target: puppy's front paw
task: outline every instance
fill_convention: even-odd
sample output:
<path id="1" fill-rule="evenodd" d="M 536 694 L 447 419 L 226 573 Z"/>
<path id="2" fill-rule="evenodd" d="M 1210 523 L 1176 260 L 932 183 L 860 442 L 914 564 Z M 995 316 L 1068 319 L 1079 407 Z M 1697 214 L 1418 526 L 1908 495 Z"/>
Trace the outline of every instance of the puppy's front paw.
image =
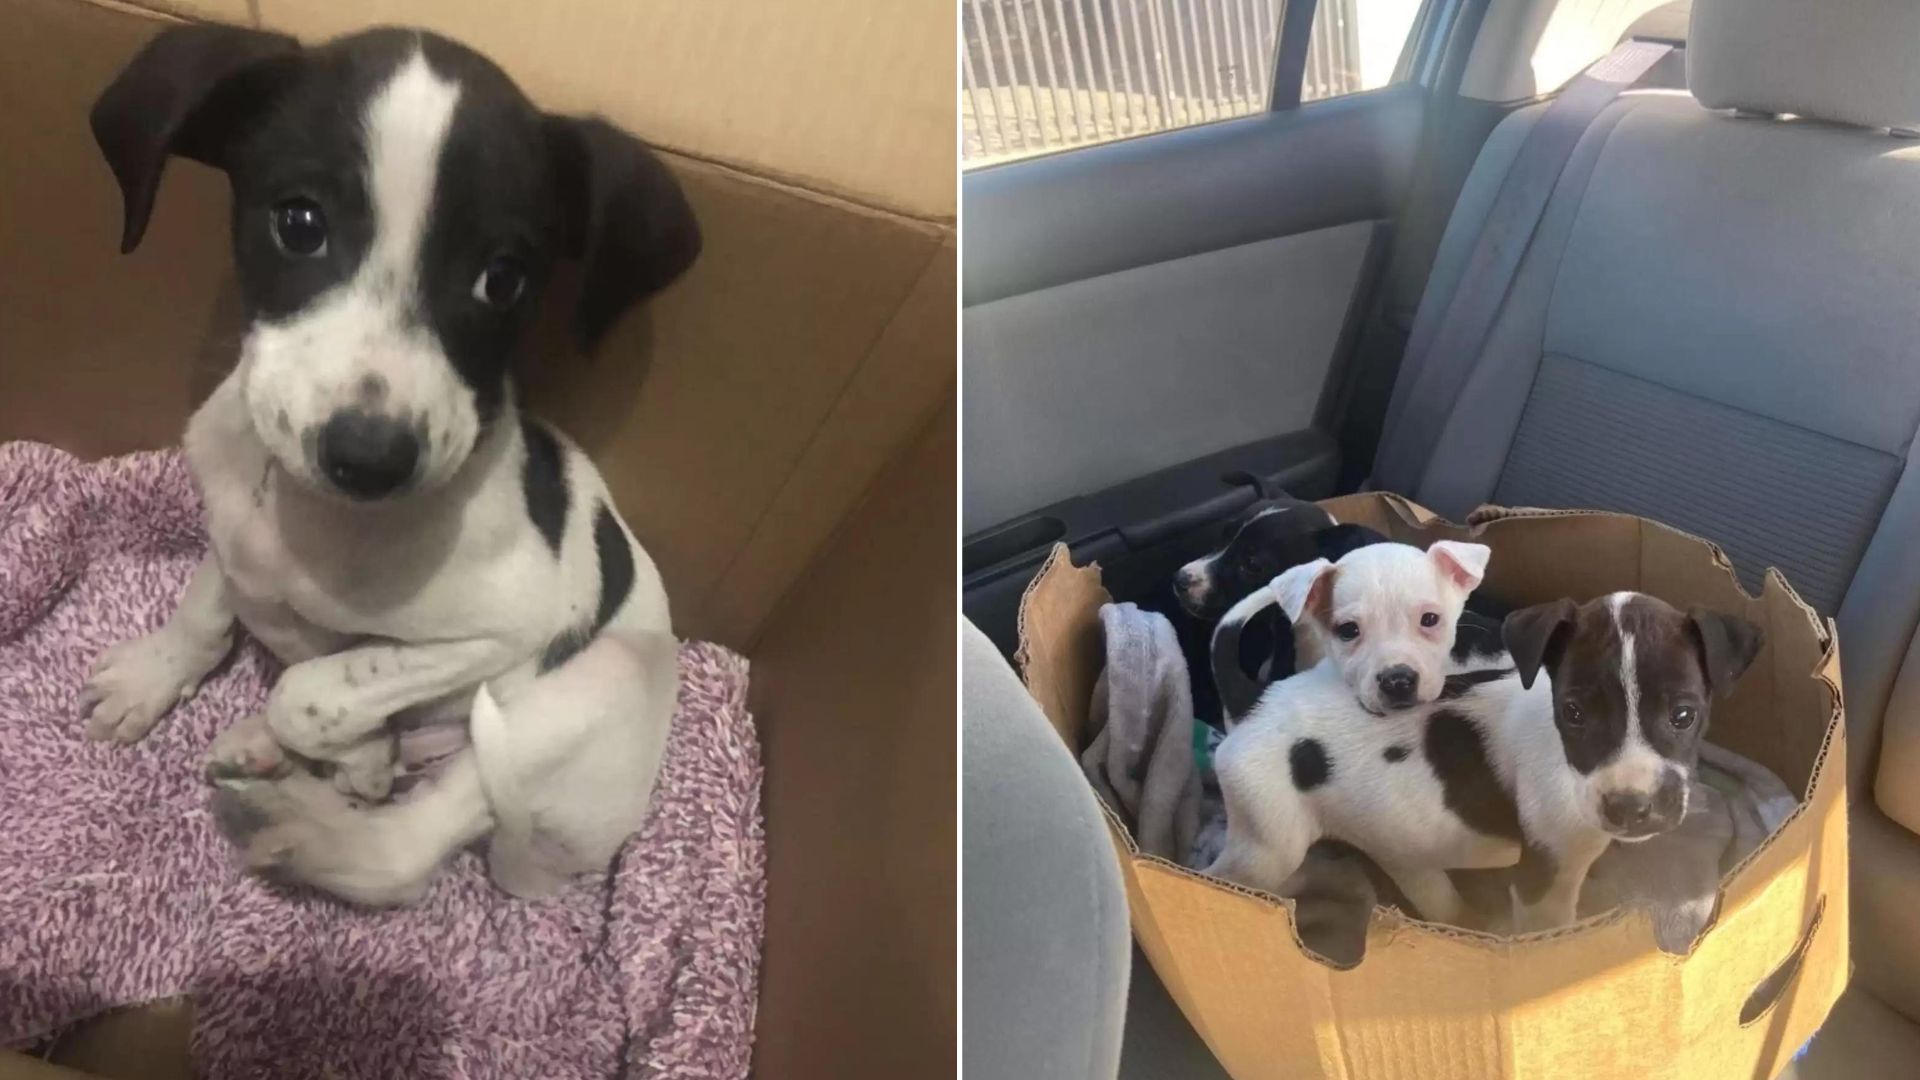
<path id="1" fill-rule="evenodd" d="M 301 755 L 329 762 L 355 741 L 359 730 L 345 700 L 346 696 L 330 668 L 311 661 L 288 667 L 270 693 L 265 716 L 273 737 L 283 746 Z"/>
<path id="2" fill-rule="evenodd" d="M 192 694 L 211 665 L 203 650 L 196 650 L 165 629 L 146 636 L 122 642 L 105 650 L 96 661 L 79 697 L 79 707 L 86 716 L 86 734 L 89 739 L 125 745 L 139 741 L 177 703 Z"/>
<path id="3" fill-rule="evenodd" d="M 209 751 L 204 767 L 204 775 L 209 783 L 220 784 L 241 780 L 283 776 L 292 766 L 284 750 L 274 738 L 263 714 L 255 714 L 231 725 L 217 736 Z"/>
<path id="4" fill-rule="evenodd" d="M 381 802 L 389 796 L 396 774 L 396 753 L 393 739 L 385 736 L 376 736 L 337 755 L 334 760 L 335 769 L 333 777 L 336 788 L 344 794 L 370 802 Z"/>

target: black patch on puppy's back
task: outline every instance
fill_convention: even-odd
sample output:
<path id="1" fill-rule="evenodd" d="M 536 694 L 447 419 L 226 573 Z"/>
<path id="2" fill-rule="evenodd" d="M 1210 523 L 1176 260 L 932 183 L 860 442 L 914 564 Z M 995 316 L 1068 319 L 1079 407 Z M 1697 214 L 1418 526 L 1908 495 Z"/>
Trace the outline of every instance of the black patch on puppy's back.
<path id="1" fill-rule="evenodd" d="M 610 507 L 603 502 L 599 505 L 595 518 L 594 535 L 601 573 L 600 603 L 594 626 L 595 633 L 605 626 L 630 595 L 635 577 L 635 569 L 631 548 L 624 531 Z"/>
<path id="2" fill-rule="evenodd" d="M 1442 787 L 1444 805 L 1470 827 L 1486 835 L 1520 840 L 1522 835 L 1514 802 L 1498 781 L 1481 732 L 1469 717 L 1452 709 L 1438 709 L 1428 719 L 1423 751 Z"/>
<path id="3" fill-rule="evenodd" d="M 526 458 L 523 470 L 523 488 L 530 519 L 557 557 L 560 552 L 562 536 L 570 501 L 570 491 L 566 481 L 564 456 L 556 437 L 543 425 L 529 416 L 522 421 Z"/>
<path id="4" fill-rule="evenodd" d="M 1303 792 L 1310 791 L 1322 785 L 1331 777 L 1332 765 L 1323 745 L 1317 739 L 1303 738 L 1295 742 L 1289 750 L 1289 761 L 1292 780 L 1297 789 Z"/>
<path id="5" fill-rule="evenodd" d="M 594 528 L 595 549 L 600 576 L 599 597 L 595 617 L 591 623 L 567 631 L 550 643 L 539 664 L 539 672 L 543 674 L 561 665 L 590 643 L 611 620 L 630 595 L 635 577 L 635 565 L 626 535 L 610 507 L 603 502 L 596 508 Z"/>

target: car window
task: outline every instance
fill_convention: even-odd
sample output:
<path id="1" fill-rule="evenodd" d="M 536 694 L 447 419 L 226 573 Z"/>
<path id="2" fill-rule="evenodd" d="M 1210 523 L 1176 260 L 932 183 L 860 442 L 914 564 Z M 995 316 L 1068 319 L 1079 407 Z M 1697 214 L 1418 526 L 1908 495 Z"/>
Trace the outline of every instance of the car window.
<path id="1" fill-rule="evenodd" d="M 1424 0 L 1322 0 L 1316 10 L 1302 81 L 1301 96 L 1302 103 L 1382 88 L 1394 81 L 1396 69 Z"/>
<path id="2" fill-rule="evenodd" d="M 970 168 L 1254 114 L 1272 107 L 1275 49 L 1286 0 L 960 0 L 962 29 L 961 110 L 964 166 Z M 1386 86 L 1390 81 L 1423 0 L 1319 0 L 1302 75 L 1301 101 L 1313 101 Z"/>

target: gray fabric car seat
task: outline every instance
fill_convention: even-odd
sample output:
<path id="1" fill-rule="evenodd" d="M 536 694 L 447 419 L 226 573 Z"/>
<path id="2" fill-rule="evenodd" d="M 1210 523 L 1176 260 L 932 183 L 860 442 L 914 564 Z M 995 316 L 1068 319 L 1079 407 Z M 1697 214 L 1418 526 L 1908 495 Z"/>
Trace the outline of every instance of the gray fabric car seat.
<path id="1" fill-rule="evenodd" d="M 1397 379 L 1393 415 L 1448 408 L 1436 443 L 1409 454 L 1405 422 L 1388 427 L 1375 483 L 1456 518 L 1482 503 L 1614 509 L 1652 516 L 1721 543 L 1749 586 L 1774 565 L 1840 627 L 1848 713 L 1857 980 L 1906 1015 L 1920 1019 L 1920 752 L 1920 663 L 1907 664 L 1920 608 L 1920 469 L 1912 468 L 1920 417 L 1920 144 L 1896 129 L 1920 129 L 1920 67 L 1908 55 L 1920 37 L 1920 4 L 1904 0 L 1695 0 L 1688 46 L 1690 94 L 1639 91 L 1622 96 L 1591 124 L 1568 163 L 1479 357 L 1458 381 L 1443 386 L 1412 357 Z M 1505 172 L 1541 106 L 1514 114 L 1490 137 L 1458 200 L 1416 322 L 1438 319 Z"/>
<path id="2" fill-rule="evenodd" d="M 1103 816 L 1077 762 L 996 648 L 971 622 L 962 621 L 963 856 L 963 1049 L 968 1075 L 990 1080 L 1109 1080 L 1117 1074 L 1128 985 L 1130 929 L 1119 867 Z"/>

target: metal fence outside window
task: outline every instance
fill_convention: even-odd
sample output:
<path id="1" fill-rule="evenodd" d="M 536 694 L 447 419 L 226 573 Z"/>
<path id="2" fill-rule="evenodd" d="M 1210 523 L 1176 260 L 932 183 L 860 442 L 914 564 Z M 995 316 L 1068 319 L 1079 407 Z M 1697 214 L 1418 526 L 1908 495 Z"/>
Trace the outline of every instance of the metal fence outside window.
<path id="1" fill-rule="evenodd" d="M 1268 108 L 1276 34 L 1285 0 L 961 0 L 963 33 L 962 95 L 963 162 L 972 166 L 1257 113 Z M 1361 90 L 1354 0 L 1321 0 L 1313 25 L 1302 89 L 1303 101 Z"/>

